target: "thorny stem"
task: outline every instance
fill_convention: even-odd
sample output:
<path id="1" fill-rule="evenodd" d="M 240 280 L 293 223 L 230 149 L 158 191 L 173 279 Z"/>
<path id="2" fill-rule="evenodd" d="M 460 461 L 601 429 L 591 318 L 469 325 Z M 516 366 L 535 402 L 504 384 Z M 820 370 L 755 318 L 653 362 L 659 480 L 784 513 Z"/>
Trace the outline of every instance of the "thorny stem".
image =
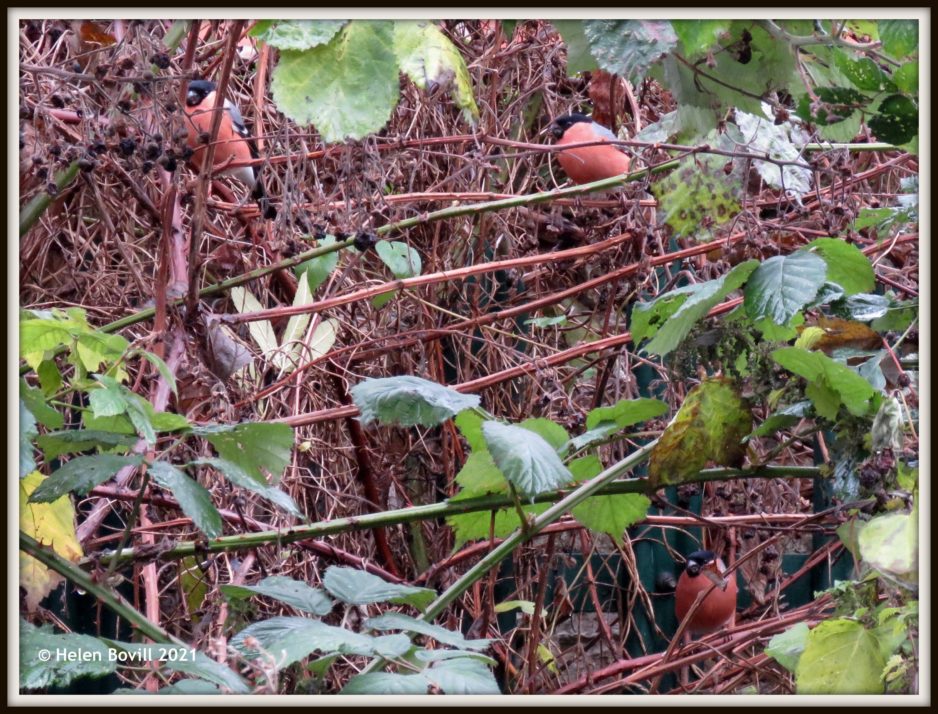
<path id="1" fill-rule="evenodd" d="M 324 536 L 449 517 L 465 513 L 511 508 L 513 504 L 512 496 L 503 494 L 493 494 L 475 498 L 437 503 L 325 521 L 301 526 L 222 537 L 199 543 L 186 542 L 161 550 L 150 548 L 127 548 L 118 553 L 112 550 L 95 556 L 97 562 L 108 563 L 115 559 L 122 562 L 153 557 L 163 560 L 180 559 L 198 553 L 212 553 L 248 549 L 271 544 L 280 545 Z M 746 478 L 812 478 L 820 474 L 817 467 L 784 466 L 765 466 L 751 469 L 720 468 L 701 470 L 695 480 L 702 482 Z M 639 478 L 601 484 L 601 495 L 646 493 L 648 487 L 646 478 Z M 534 497 L 534 503 L 554 502 L 563 497 L 566 491 L 561 490 L 541 493 Z"/>

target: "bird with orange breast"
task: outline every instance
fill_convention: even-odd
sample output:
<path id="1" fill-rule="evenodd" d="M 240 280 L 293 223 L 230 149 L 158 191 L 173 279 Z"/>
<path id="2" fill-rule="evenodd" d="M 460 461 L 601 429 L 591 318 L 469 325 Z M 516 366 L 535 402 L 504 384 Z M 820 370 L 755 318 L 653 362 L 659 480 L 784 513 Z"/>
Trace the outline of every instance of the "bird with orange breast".
<path id="1" fill-rule="evenodd" d="M 563 150 L 558 153 L 558 160 L 565 173 L 574 183 L 583 184 L 620 175 L 628 172 L 630 167 L 630 158 L 618 145 L 607 143 L 619 141 L 617 136 L 607 128 L 593 121 L 585 114 L 573 113 L 555 119 L 552 123 L 551 131 L 556 140 L 557 147 L 588 142 L 602 142 L 591 146 L 581 146 Z"/>
<path id="2" fill-rule="evenodd" d="M 259 174 L 259 168 L 251 166 L 234 166 L 229 169 L 223 168 L 231 164 L 258 158 L 258 153 L 238 108 L 226 98 L 223 104 L 223 113 L 216 140 L 214 159 L 214 168 L 221 169 L 221 173 L 231 175 L 252 190 L 252 196 L 257 202 L 263 217 L 269 219 L 276 217 L 276 211 L 269 201 Z M 213 112 L 216 99 L 216 83 L 206 80 L 193 80 L 188 84 L 185 104 L 187 144 L 192 151 L 189 161 L 195 170 L 200 170 L 206 154 L 207 138 L 211 132 Z"/>
<path id="3" fill-rule="evenodd" d="M 679 621 L 683 621 L 691 609 L 699 593 L 710 591 L 691 615 L 686 630 L 691 636 L 699 636 L 714 632 L 725 626 L 734 624 L 738 592 L 735 574 L 726 577 L 726 566 L 712 551 L 700 550 L 688 555 L 684 570 L 681 574 L 675 590 L 675 612 Z"/>

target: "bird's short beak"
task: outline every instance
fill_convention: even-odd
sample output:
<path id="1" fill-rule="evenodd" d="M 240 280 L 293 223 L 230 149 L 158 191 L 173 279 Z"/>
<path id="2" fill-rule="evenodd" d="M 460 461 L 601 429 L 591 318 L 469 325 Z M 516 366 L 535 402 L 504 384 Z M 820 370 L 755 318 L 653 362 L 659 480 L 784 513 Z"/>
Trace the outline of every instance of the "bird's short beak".
<path id="1" fill-rule="evenodd" d="M 724 591 L 728 588 L 728 581 L 717 573 L 710 569 L 706 569 L 702 572 L 709 580 L 719 587 Z"/>

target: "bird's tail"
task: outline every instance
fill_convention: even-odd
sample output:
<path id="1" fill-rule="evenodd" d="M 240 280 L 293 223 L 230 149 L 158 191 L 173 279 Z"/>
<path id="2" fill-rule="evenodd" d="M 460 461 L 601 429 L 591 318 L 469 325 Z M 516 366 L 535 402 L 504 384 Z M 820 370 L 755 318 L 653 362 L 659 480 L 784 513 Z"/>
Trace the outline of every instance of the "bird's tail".
<path id="1" fill-rule="evenodd" d="M 261 215 L 264 219 L 271 220 L 276 218 L 277 212 L 275 208 L 270 202 L 265 190 L 263 182 L 259 173 L 255 180 L 252 196 L 256 201 L 260 210 Z"/>

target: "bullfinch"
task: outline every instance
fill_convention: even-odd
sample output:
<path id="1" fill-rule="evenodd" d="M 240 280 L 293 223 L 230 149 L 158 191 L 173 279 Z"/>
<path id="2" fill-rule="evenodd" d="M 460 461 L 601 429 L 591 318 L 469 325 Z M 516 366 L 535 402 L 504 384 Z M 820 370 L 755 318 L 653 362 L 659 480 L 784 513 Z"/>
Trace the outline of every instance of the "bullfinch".
<path id="1" fill-rule="evenodd" d="M 559 163 L 569 178 L 577 184 L 587 183 L 620 175 L 629 171 L 630 163 L 629 156 L 617 144 L 586 146 L 560 151 L 558 155 Z M 591 120 L 588 116 L 576 112 L 556 119 L 552 122 L 551 131 L 558 146 L 587 142 L 614 142 L 619 139 L 607 128 Z"/>
<path id="2" fill-rule="evenodd" d="M 681 622 L 690 610 L 699 593 L 711 590 L 696 609 L 687 626 L 687 630 L 693 637 L 713 632 L 728 624 L 732 625 L 735 618 L 738 590 L 735 575 L 725 576 L 726 568 L 722 560 L 711 551 L 701 550 L 690 554 L 687 559 L 684 570 L 680 575 L 675 592 L 675 614 Z M 709 589 L 715 584 L 716 588 Z"/>
<path id="3" fill-rule="evenodd" d="M 190 161 L 194 168 L 201 169 L 206 146 L 205 137 L 211 133 L 213 108 L 216 100 L 216 83 L 205 80 L 193 80 L 188 84 L 185 104 L 187 139 L 187 144 L 193 152 Z M 233 103 L 225 99 L 224 112 L 218 132 L 214 158 L 216 168 L 235 162 L 241 162 L 258 158 L 258 152 L 239 110 Z M 271 219 L 276 216 L 276 210 L 270 203 L 259 175 L 259 167 L 240 166 L 222 170 L 223 174 L 231 175 L 250 188 L 264 218 Z"/>

